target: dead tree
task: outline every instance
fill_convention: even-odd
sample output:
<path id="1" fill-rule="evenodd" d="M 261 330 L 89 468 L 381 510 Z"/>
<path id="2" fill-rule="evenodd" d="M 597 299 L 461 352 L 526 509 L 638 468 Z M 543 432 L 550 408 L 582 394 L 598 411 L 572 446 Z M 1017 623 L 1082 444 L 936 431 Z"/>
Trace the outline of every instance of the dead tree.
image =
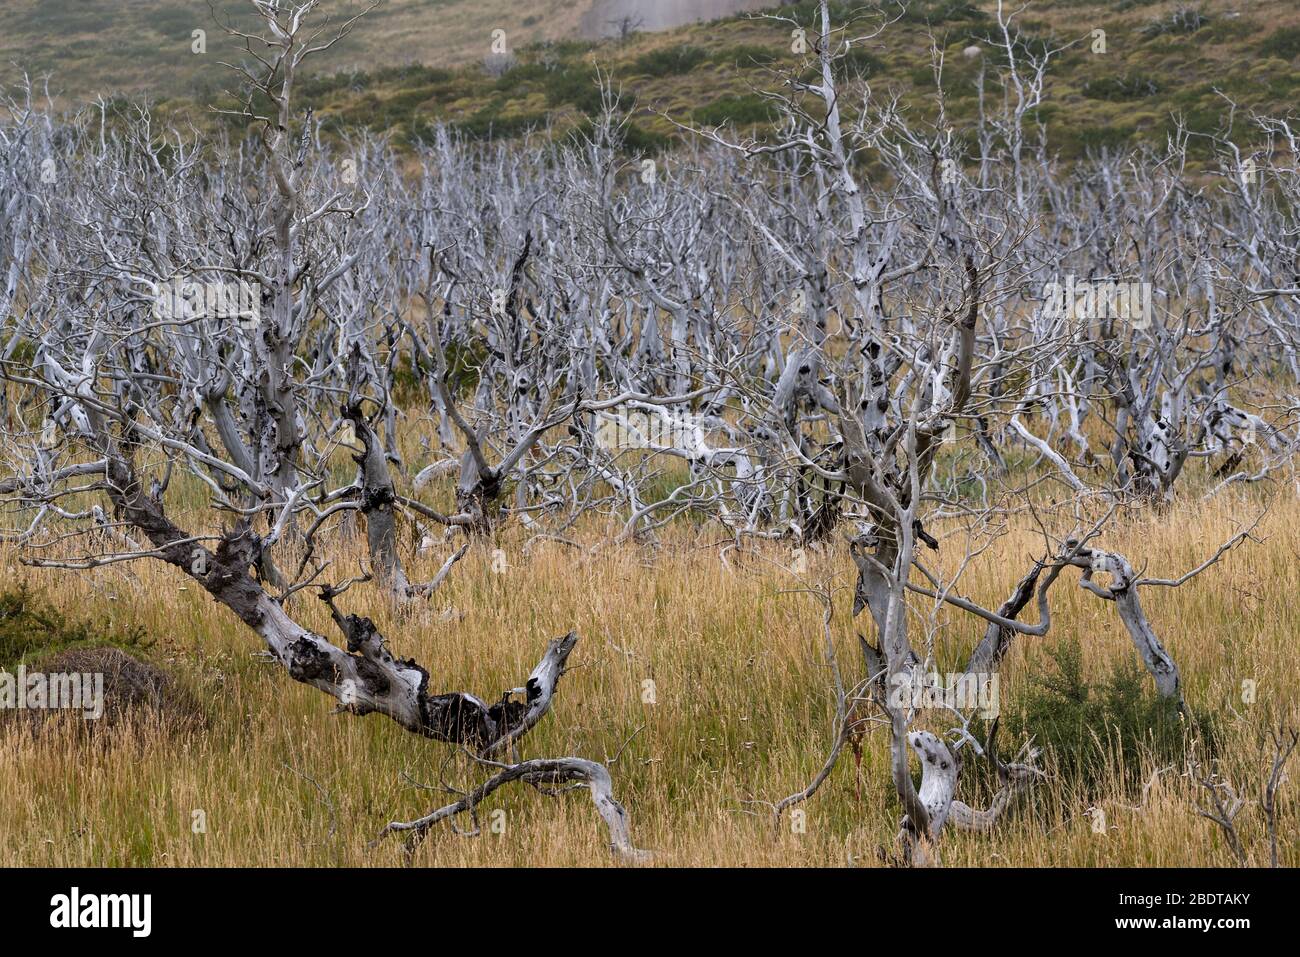
<path id="1" fill-rule="evenodd" d="M 166 163 L 149 114 L 142 108 L 124 128 L 93 137 L 70 125 L 72 163 L 57 191 L 47 191 L 31 269 L 21 286 L 13 336 L 28 347 L 5 356 L 0 375 L 21 412 L 3 445 L 13 476 L 4 480 L 6 503 L 31 520 L 23 562 L 39 568 L 88 569 L 137 560 L 162 561 L 193 581 L 256 633 L 291 678 L 321 690 L 351 714 L 382 713 L 410 732 L 466 750 L 482 762 L 510 759 L 519 772 L 484 784 L 490 791 L 509 780 L 587 786 L 610 829 L 612 848 L 638 858 L 604 768 L 576 757 L 521 762 L 516 753 L 530 730 L 546 715 L 578 637 L 573 631 L 550 642 L 530 675 L 498 696 L 434 689 L 427 668 L 395 654 L 370 617 L 340 607 L 361 577 L 331 583 L 311 557 L 340 515 L 357 511 L 365 516 L 373 570 L 390 593 L 405 600 L 433 590 L 462 549 L 428 585 L 410 584 L 397 554 L 393 506 L 400 504 L 368 406 L 387 404 L 390 371 L 379 361 L 378 320 L 367 312 L 354 271 L 380 248 L 367 235 L 369 195 L 314 152 L 313 126 L 293 113 L 293 83 L 302 60 L 343 38 L 357 18 L 335 25 L 314 23 L 315 0 L 290 5 L 252 0 L 265 33 L 229 32 L 245 41 L 251 61 L 238 67 L 247 95 L 239 118 L 253 127 L 250 142 L 221 145 L 214 161 L 198 145 L 173 136 Z M 171 515 L 169 487 L 178 473 L 193 478 L 207 491 L 211 511 L 187 527 Z M 291 608 L 306 590 L 317 590 L 340 633 L 341 646 L 299 623 Z M 357 443 L 358 483 L 332 488 L 328 465 L 346 421 Z M 492 472 L 503 479 L 528 447 L 526 443 Z"/>

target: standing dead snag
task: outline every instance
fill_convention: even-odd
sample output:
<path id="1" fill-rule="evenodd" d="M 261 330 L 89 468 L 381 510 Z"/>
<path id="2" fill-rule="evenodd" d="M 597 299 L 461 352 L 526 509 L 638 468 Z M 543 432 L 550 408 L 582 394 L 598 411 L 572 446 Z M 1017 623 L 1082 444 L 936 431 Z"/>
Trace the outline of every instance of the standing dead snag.
<path id="1" fill-rule="evenodd" d="M 351 401 L 344 410 L 344 416 L 351 424 L 355 435 L 362 445 L 362 452 L 353 456 L 359 467 L 360 488 L 357 492 L 360 510 L 365 518 L 369 554 L 376 576 L 393 597 L 399 601 L 428 597 L 440 587 L 454 564 L 465 555 L 469 547 L 468 542 L 453 552 L 431 581 L 417 584 L 409 581 L 397 548 L 396 510 L 403 500 L 395 490 L 388 466 L 388 460 L 377 436 L 363 412 L 360 401 Z"/>
<path id="2" fill-rule="evenodd" d="M 996 671 L 1015 633 L 1014 628 L 997 620 L 988 623 L 984 636 L 969 658 L 965 668 L 967 674 L 989 673 Z M 998 617 L 1010 621 L 1017 619 L 1032 597 L 1045 566 L 1044 562 L 1036 561 L 1030 571 L 1023 577 L 1010 597 L 997 610 Z"/>
<path id="3" fill-rule="evenodd" d="M 1085 539 L 1053 543 L 996 612 L 956 595 L 956 586 L 972 554 L 945 583 L 924 568 L 917 548 L 946 549 L 927 517 L 936 510 L 992 530 L 1001 525 L 1002 507 L 949 496 L 935 481 L 940 461 L 964 455 L 958 423 L 972 423 L 978 457 L 997 462 L 993 423 L 1006 422 L 1081 498 L 1095 493 L 1064 456 L 1020 421 L 1032 409 L 1046 409 L 1056 422 L 1059 385 L 1067 393 L 1070 440 L 1087 450 L 1080 424 L 1088 406 L 1072 393 L 1079 379 L 1095 390 L 1106 379 L 1127 417 L 1116 423 L 1117 489 L 1100 490 L 1099 501 L 1115 503 L 1131 487 L 1149 499 L 1165 500 L 1204 429 L 1176 429 L 1189 379 L 1203 366 L 1194 349 L 1178 353 L 1179 333 L 1135 324 L 1132 347 L 1121 347 L 1114 323 L 1084 331 L 1066 326 L 1046 308 L 1017 306 L 1017 287 L 1035 287 L 1051 247 L 1027 256 L 1039 227 L 1022 123 L 1041 96 L 1047 63 L 1059 50 L 1029 51 L 1009 16 L 999 7 L 1001 78 L 1015 94 L 998 106 L 982 104 L 979 189 L 969 188 L 942 111 L 934 128 L 908 124 L 890 104 L 875 105 L 869 85 L 851 118 L 842 113 L 844 84 L 834 66 L 864 31 L 852 24 L 832 26 L 829 2 L 816 5 L 818 80 L 791 77 L 790 92 L 771 96 L 784 121 L 780 142 L 725 141 L 719 132 L 703 132 L 754 162 L 769 163 L 759 195 L 779 212 L 746 211 L 792 283 L 837 271 L 851 282 L 852 325 L 845 323 L 847 354 L 825 348 L 815 320 L 796 353 L 800 369 L 836 385 L 828 401 L 822 381 L 791 390 L 786 375 L 764 395 L 768 429 L 778 429 L 782 456 L 801 471 L 843 485 L 843 511 L 859 523 L 850 551 L 858 572 L 852 613 L 869 612 L 875 636 L 863 643 L 867 683 L 883 679 L 886 690 L 912 687 L 935 661 L 940 609 L 960 609 L 988 623 L 963 677 L 976 679 L 996 669 L 1014 634 L 1041 636 L 1051 627 L 1046 594 L 1066 566 L 1082 568 L 1081 586 L 1115 605 L 1162 697 L 1180 700 L 1178 668 L 1146 619 L 1136 590 L 1142 583 L 1124 557 L 1087 546 L 1114 514 L 1114 508 Z M 951 707 L 957 725 L 942 735 L 913 726 L 929 708 L 887 699 L 893 782 L 907 819 L 902 833 L 909 861 L 937 861 L 935 846 L 948 819 L 985 829 L 1014 795 L 1034 781 L 1033 752 L 1015 774 L 999 765 L 1003 788 L 992 809 L 955 811 L 960 748 L 971 742 L 970 717 Z M 889 188 L 865 182 L 851 158 L 865 149 L 888 154 L 894 176 Z M 1003 472 L 996 495 L 1038 508 L 1033 477 Z M 979 223 L 990 195 L 1000 195 L 1012 212 L 996 236 Z M 1185 363 L 1180 379 L 1161 395 L 1163 354 L 1173 349 Z M 802 218 L 788 197 L 812 186 L 819 188 Z M 927 631 L 913 628 L 918 614 L 916 595 L 931 599 Z M 887 216 L 879 229 L 868 210 L 906 209 L 905 223 Z M 1040 622 L 1028 626 L 1016 620 L 1036 595 Z M 910 775 L 913 754 L 923 763 L 919 790 Z M 1139 370 L 1130 359 L 1137 351 L 1151 360 Z M 936 52 L 936 82 L 942 74 L 942 56 Z M 1153 200 L 1153 218 L 1169 196 Z"/>
<path id="4" fill-rule="evenodd" d="M 351 714 L 382 713 L 413 734 L 463 747 L 482 760 L 507 753 L 514 762 L 522 741 L 547 713 L 578 637 L 573 631 L 550 642 L 530 676 L 498 697 L 436 691 L 424 666 L 394 654 L 372 618 L 340 609 L 338 599 L 363 577 L 337 586 L 320 581 L 328 563 L 310 566 L 318 544 L 328 538 L 338 517 L 363 512 L 373 571 L 390 595 L 404 600 L 432 592 L 466 550 L 455 552 L 432 581 L 420 586 L 408 580 L 396 548 L 396 495 L 386 453 L 364 405 L 371 389 L 390 429 L 394 348 L 378 304 L 399 284 L 383 245 L 373 241 L 389 211 L 372 208 L 370 190 L 402 192 L 391 168 L 361 185 L 319 147 L 309 115 L 299 126 L 291 107 L 295 77 L 302 60 L 346 36 L 356 17 L 333 30 L 308 24 L 318 0 L 285 3 L 251 0 L 267 35 L 240 34 L 258 64 L 238 69 L 247 88 L 240 116 L 264 133 L 211 158 L 181 137 L 159 137 L 143 108 L 114 135 L 90 136 L 83 125 L 70 125 L 68 189 L 46 192 L 35 250 L 40 282 L 24 282 L 22 312 L 0 358 L 5 394 L 45 418 L 40 428 L 0 431 L 0 446 L 9 462 L 31 462 L 0 480 L 5 503 L 33 516 L 22 560 L 41 567 L 94 568 L 127 561 L 156 560 L 180 570 L 256 633 L 290 677 L 332 696 Z M 554 758 L 527 773 L 532 782 L 586 782 L 620 849 L 632 847 L 606 772 L 576 758 Z M 340 397 L 362 451 L 355 457 L 360 481 L 338 488 L 331 466 Z M 344 640 L 342 647 L 299 623 L 291 612 L 294 595 L 318 587 Z M 187 531 L 171 517 L 176 475 L 183 475 L 207 496 L 208 514 L 187 519 L 203 531 Z M 296 576 L 262 575 L 289 541 L 303 550 Z M 551 422 L 543 422 L 507 454 L 493 475 L 505 477 Z"/>
<path id="5" fill-rule="evenodd" d="M 1138 577 L 1127 559 L 1123 555 L 1087 547 L 1077 539 L 1068 539 L 1065 544 L 1065 559 L 1071 564 L 1084 569 L 1079 585 L 1100 598 L 1115 603 L 1122 621 L 1148 671 L 1153 676 L 1159 696 L 1177 702 L 1180 710 L 1183 706 L 1178 668 L 1147 619 L 1138 596 L 1139 587 L 1180 587 L 1195 578 L 1215 564 L 1234 547 L 1252 537 L 1253 531 L 1262 519 L 1262 513 L 1255 521 L 1223 542 L 1207 560 L 1174 580 Z M 1098 572 L 1109 575 L 1109 585 L 1098 584 L 1092 576 Z"/>
<path id="6" fill-rule="evenodd" d="M 1260 797 L 1261 808 L 1264 812 L 1270 847 L 1270 863 L 1273 868 L 1279 867 L 1277 815 L 1277 793 L 1285 778 L 1286 765 L 1300 741 L 1300 732 L 1283 727 L 1270 734 L 1274 750 L 1270 772 Z"/>
<path id="7" fill-rule="evenodd" d="M 1071 563 L 1085 569 L 1080 579 L 1080 586 L 1101 598 L 1115 603 L 1121 619 L 1146 667 L 1151 674 L 1161 697 L 1177 701 L 1182 708 L 1178 668 L 1150 625 L 1141 606 L 1137 591 L 1137 579 L 1129 562 L 1121 555 L 1096 549 L 1074 548 L 1076 542 L 1067 542 L 1067 547 L 1075 552 Z M 1093 576 L 1097 571 L 1110 575 L 1110 584 L 1103 586 L 1094 581 Z"/>
<path id="8" fill-rule="evenodd" d="M 1205 791 L 1206 800 L 1196 804 L 1197 813 L 1216 824 L 1222 831 L 1229 848 L 1240 866 L 1249 865 L 1249 856 L 1236 823 L 1237 818 L 1246 807 L 1246 801 L 1232 784 L 1212 769 L 1208 772 L 1193 761 L 1189 771 L 1196 783 Z M 1269 732 L 1268 739 L 1272 746 L 1270 769 L 1260 792 L 1258 802 L 1264 818 L 1264 824 L 1269 846 L 1270 867 L 1277 868 L 1279 864 L 1277 793 L 1286 778 L 1286 766 L 1300 741 L 1300 733 L 1284 726 Z"/>
<path id="9" fill-rule="evenodd" d="M 1236 825 L 1236 819 L 1245 806 L 1245 802 L 1229 782 L 1220 779 L 1212 773 L 1202 775 L 1196 768 L 1198 784 L 1205 789 L 1208 799 L 1207 804 L 1197 804 L 1197 813 L 1218 825 L 1222 831 L 1230 849 L 1239 865 L 1244 866 L 1249 862 Z"/>

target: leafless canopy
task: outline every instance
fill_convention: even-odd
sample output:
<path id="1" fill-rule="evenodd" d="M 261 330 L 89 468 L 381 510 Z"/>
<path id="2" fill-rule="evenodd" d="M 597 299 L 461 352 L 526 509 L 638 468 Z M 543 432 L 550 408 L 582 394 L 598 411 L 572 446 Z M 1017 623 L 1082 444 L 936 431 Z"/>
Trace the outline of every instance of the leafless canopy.
<path id="1" fill-rule="evenodd" d="M 984 65 L 1008 95 L 984 98 L 971 140 L 953 134 L 939 93 L 937 120 L 919 121 L 848 68 L 848 51 L 883 35 L 888 15 L 837 25 L 824 2 L 807 32 L 808 54 L 773 72 L 767 96 L 780 119 L 774 137 L 750 141 L 727 129 L 694 129 L 681 151 L 646 161 L 626 155 L 617 96 L 581 141 L 475 145 L 442 130 L 405 165 L 387 141 L 361 132 L 332 142 L 294 100 L 301 65 L 355 26 L 320 22 L 313 2 L 250 0 L 262 19 L 236 69 L 247 136 L 213 142 L 160 126 L 142 105 L 124 121 L 101 107 L 57 118 L 31 87 L 8 92 L 0 125 L 0 373 L 5 383 L 3 532 L 33 565 L 80 569 L 139 559 L 165 562 L 197 583 L 259 635 L 290 676 L 334 696 L 351 713 L 382 712 L 408 730 L 470 751 L 493 775 L 459 802 L 390 829 L 423 831 L 510 781 L 588 787 L 620 853 L 639 858 L 606 768 L 580 758 L 518 760 L 519 741 L 544 717 L 578 637 L 571 632 L 546 644 L 536 669 L 497 701 L 436 689 L 436 676 L 392 652 L 370 618 L 348 609 L 356 579 L 371 576 L 394 603 L 427 600 L 473 543 L 504 521 L 559 537 L 581 520 L 601 519 L 617 541 L 653 541 L 657 529 L 688 510 L 711 520 L 738 547 L 759 538 L 810 546 L 847 532 L 856 569 L 854 614 L 865 612 L 860 683 L 840 688 L 842 742 L 869 711 L 889 728 L 907 858 L 932 861 L 944 824 L 985 830 L 1038 775 L 1031 745 L 1006 764 L 958 712 L 946 736 L 919 729 L 919 713 L 888 694 L 933 666 L 932 639 L 908 607 L 968 612 L 986 629 L 965 670 L 990 675 L 1017 635 L 1042 636 L 1051 628 L 1050 588 L 1064 575 L 1115 609 L 1162 696 L 1181 699 L 1180 671 L 1139 601 L 1144 589 L 1183 586 L 1249 537 L 1249 525 L 1181 577 L 1150 579 L 1105 543 L 1114 516 L 1170 502 L 1192 459 L 1210 458 L 1217 477 L 1205 494 L 1288 474 L 1295 450 L 1295 395 L 1264 393 L 1260 382 L 1299 381 L 1300 142 L 1286 120 L 1255 118 L 1273 161 L 1257 182 L 1240 176 L 1243 157 L 1227 139 L 1213 139 L 1226 173 L 1215 186 L 1193 185 L 1184 174 L 1191 134 L 1183 130 L 1161 150 L 1106 154 L 1066 169 L 1029 126 L 1055 49 L 1031 50 L 1001 10 Z M 1044 542 L 1006 603 L 988 609 L 960 595 L 961 570 L 997 541 L 1014 511 L 1038 515 Z M 351 579 L 317 557 L 318 547 L 358 514 L 366 528 L 369 568 Z M 961 756 L 975 750 L 995 762 L 1004 785 L 992 807 L 975 810 L 957 797 Z M 414 522 L 447 560 L 430 582 L 407 578 L 398 528 Z M 212 520 L 186 528 L 168 506 L 170 489 L 197 486 Z M 313 595 L 328 604 L 341 645 L 298 624 L 293 608 Z M 397 437 L 411 418 L 434 462 L 418 472 L 404 460 Z M 455 506 L 442 512 L 421 497 L 435 477 L 456 476 Z M 935 548 L 966 554 L 955 576 L 941 577 L 924 559 Z M 342 481 L 328 463 L 341 446 L 355 466 Z M 1229 400 L 1253 392 L 1254 412 Z"/>

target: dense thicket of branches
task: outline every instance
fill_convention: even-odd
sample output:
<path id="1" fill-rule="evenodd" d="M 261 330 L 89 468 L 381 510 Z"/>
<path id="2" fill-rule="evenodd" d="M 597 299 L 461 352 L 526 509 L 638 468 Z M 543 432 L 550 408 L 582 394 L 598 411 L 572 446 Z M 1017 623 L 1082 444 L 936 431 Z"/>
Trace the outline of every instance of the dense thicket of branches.
<path id="1" fill-rule="evenodd" d="M 34 564 L 85 568 L 123 560 L 162 559 L 193 578 L 261 635 L 292 677 L 332 694 L 354 712 L 382 711 L 412 731 L 505 759 L 546 711 L 576 636 L 555 640 L 526 684 L 493 705 L 467 693 L 434 693 L 426 669 L 392 655 L 370 619 L 337 608 L 346 587 L 315 554 L 351 512 L 365 518 L 372 575 L 398 603 L 432 593 L 473 539 L 508 520 L 557 536 L 586 516 L 610 521 L 616 539 L 644 539 L 686 509 L 708 516 L 736 540 L 783 537 L 802 547 L 848 530 L 858 573 L 854 613 L 868 612 L 862 684 L 839 691 L 844 735 L 870 696 L 891 727 L 907 854 L 929 860 L 944 823 L 984 828 L 1035 775 L 1031 751 L 1002 769 L 1006 787 L 986 812 L 956 801 L 960 746 L 974 745 L 966 714 L 947 738 L 914 728 L 918 713 L 889 699 L 890 684 L 933 665 L 929 639 L 908 614 L 908 593 L 978 616 L 988 631 L 969 659 L 972 676 L 993 672 L 1013 637 L 1050 629 L 1049 589 L 1066 570 L 1118 612 L 1163 696 L 1180 697 L 1179 671 L 1139 604 L 1140 588 L 1181 585 L 1248 534 L 1205 546 L 1206 563 L 1177 580 L 1146 580 L 1103 544 L 1108 520 L 1123 509 L 1168 503 L 1197 457 L 1214 473 L 1195 495 L 1291 472 L 1299 332 L 1300 144 L 1286 121 L 1256 118 L 1269 148 L 1252 162 L 1218 139 L 1222 176 L 1187 176 L 1188 133 L 1158 151 L 1104 155 L 1067 169 L 1046 154 L 1028 123 L 1054 50 L 1030 51 L 1001 14 L 986 65 L 1006 94 L 983 102 L 978 126 L 959 138 L 944 117 L 922 124 L 840 65 L 847 51 L 877 38 L 885 23 L 804 23 L 810 48 L 773 73 L 770 96 L 784 123 L 762 143 L 703 129 L 690 149 L 644 163 L 621 150 L 617 97 L 588 136 L 555 144 L 472 145 L 443 133 L 409 159 L 371 136 L 330 144 L 291 99 L 298 65 L 341 31 L 312 32 L 310 8 L 254 0 L 267 30 L 249 41 L 249 139 L 212 143 L 156 126 L 143 106 L 124 119 L 94 109 L 58 118 L 19 89 L 0 123 L 0 331 L 7 531 Z M 926 567 L 919 548 L 994 549 L 1012 511 L 1031 500 L 1045 507 L 1043 553 L 1001 608 L 983 609 Z M 487 784 L 580 782 L 591 788 L 619 850 L 635 854 L 605 769 L 575 758 L 511 763 Z M 403 568 L 399 523 L 445 526 L 448 560 L 435 581 L 411 583 Z M 202 481 L 212 518 L 190 527 L 170 513 L 167 493 L 179 473 Z M 347 650 L 295 622 L 292 607 L 312 590 L 329 603 Z M 455 505 L 443 512 L 422 497 L 431 477 L 456 475 Z M 435 462 L 413 475 L 397 437 L 413 429 Z M 340 445 L 350 449 L 356 472 L 341 482 L 327 466 Z M 1108 282 L 1132 289 L 1132 309 L 1112 308 Z M 923 760 L 919 791 L 909 775 L 909 748 Z M 1072 308 L 1060 308 L 1051 286 L 1076 289 Z M 477 797 L 410 826 L 472 809 Z M 940 519 L 959 529 L 941 542 Z"/>

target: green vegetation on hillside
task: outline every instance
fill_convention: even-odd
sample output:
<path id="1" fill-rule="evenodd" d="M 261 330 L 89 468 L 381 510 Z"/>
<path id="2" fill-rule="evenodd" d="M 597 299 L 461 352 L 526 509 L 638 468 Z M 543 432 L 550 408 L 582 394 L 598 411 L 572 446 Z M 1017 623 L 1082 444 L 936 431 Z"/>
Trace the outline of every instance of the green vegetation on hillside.
<path id="1" fill-rule="evenodd" d="M 304 78 L 298 91 L 331 133 L 360 126 L 391 134 L 399 146 L 417 143 L 441 122 L 473 138 L 512 137 L 539 130 L 556 137 L 586 126 L 602 104 L 597 78 L 607 77 L 630 112 L 629 149 L 653 152 L 682 134 L 675 122 L 713 127 L 730 123 L 761 136 L 776 112 L 756 91 L 776 88 L 775 70 L 815 78 L 814 53 L 794 54 L 789 23 L 745 15 L 670 31 L 596 43 L 574 38 L 583 4 L 530 3 L 510 13 L 494 0 L 473 9 L 463 0 L 386 0 Z M 1249 112 L 1285 115 L 1300 96 L 1300 11 L 1284 0 L 1264 0 L 1247 8 L 1228 0 L 1176 3 L 1148 0 L 1032 0 L 1018 22 L 1022 53 L 1069 45 L 1052 62 L 1044 102 L 1034 113 L 1052 148 L 1069 160 L 1099 148 L 1163 142 L 1181 117 L 1196 133 L 1219 130 L 1228 115 L 1229 97 L 1237 106 L 1230 135 L 1246 142 L 1254 135 Z M 104 0 L 50 0 L 38 7 L 24 2 L 7 19 L 6 57 L 54 71 L 54 88 L 106 92 L 119 86 L 150 95 L 165 116 L 212 124 L 208 105 L 234 106 L 221 92 L 227 82 L 218 55 L 229 39 L 180 0 L 145 0 L 120 14 Z M 879 39 L 861 41 L 840 65 L 841 80 L 868 82 L 877 98 L 895 94 L 917 118 L 938 115 L 933 55 L 942 55 L 947 119 L 960 133 L 977 117 L 981 71 L 984 97 L 996 100 L 1007 94 L 993 74 L 1003 53 L 988 42 L 997 31 L 991 0 L 910 0 L 904 9 L 887 0 L 877 10 L 896 20 Z M 515 24 L 510 54 L 490 69 L 484 66 L 490 24 Z M 870 5 L 838 2 L 832 6 L 838 23 L 859 16 L 853 36 L 871 34 Z M 817 3 L 804 0 L 776 11 L 815 32 Z M 209 54 L 198 58 L 189 52 L 189 32 L 200 21 L 209 28 Z M 128 52 L 138 75 L 133 83 L 114 66 Z M 125 26 L 138 31 L 130 43 L 104 42 Z M 1094 52 L 1094 30 L 1105 30 L 1105 53 Z M 862 98 L 853 90 L 844 100 L 849 110 Z M 1209 141 L 1192 144 L 1208 157 Z M 336 0 L 342 14 L 357 6 Z"/>

